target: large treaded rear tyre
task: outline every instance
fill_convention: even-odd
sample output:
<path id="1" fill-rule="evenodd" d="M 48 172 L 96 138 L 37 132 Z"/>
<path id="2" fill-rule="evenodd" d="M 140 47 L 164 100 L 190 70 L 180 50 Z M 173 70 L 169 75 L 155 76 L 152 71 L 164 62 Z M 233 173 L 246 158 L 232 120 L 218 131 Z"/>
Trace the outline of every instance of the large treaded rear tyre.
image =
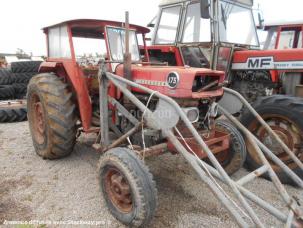
<path id="1" fill-rule="evenodd" d="M 13 99 L 14 97 L 15 91 L 13 87 L 14 86 L 8 85 L 0 85 L 0 100 L 6 100 Z"/>
<path id="2" fill-rule="evenodd" d="M 76 139 L 76 123 L 75 106 L 72 100 L 72 94 L 65 83 L 54 74 L 47 73 L 38 75 L 31 80 L 28 86 L 27 101 L 29 125 L 35 149 L 38 155 L 46 159 L 57 159 L 69 155 L 73 150 Z"/>
<path id="3" fill-rule="evenodd" d="M 16 94 L 20 95 L 25 96 L 27 91 L 27 84 L 25 83 L 15 83 L 13 84 L 12 85 L 13 89 L 14 88 Z"/>
<path id="4" fill-rule="evenodd" d="M 303 141 L 303 99 L 301 98 L 282 95 L 273 95 L 275 96 L 263 97 L 256 101 L 253 106 L 256 110 L 271 127 L 289 147 L 302 162 L 303 160 L 303 147 L 302 149 Z M 292 161 L 275 140 L 270 137 L 267 132 L 259 123 L 250 112 L 247 111 L 242 114 L 241 122 L 253 133 L 286 164 L 298 175 L 303 179 L 303 171 Z M 261 166 L 262 162 L 248 143 L 248 148 L 247 165 L 249 169 L 255 169 Z M 294 182 L 277 166 L 269 160 L 282 183 L 287 184 L 294 184 Z M 268 176 L 264 175 L 267 179 Z"/>
<path id="5" fill-rule="evenodd" d="M 0 104 L 0 123 L 15 122 L 25 121 L 27 118 L 27 113 L 26 104 L 19 103 L 15 102 L 6 102 Z"/>
<path id="6" fill-rule="evenodd" d="M 11 71 L 7 69 L 0 69 L 0 85 L 11 85 L 13 82 L 13 76 Z"/>
<path id="7" fill-rule="evenodd" d="M 33 76 L 37 74 L 38 73 L 14 73 L 13 76 L 14 81 L 12 82 L 17 83 L 26 83 L 28 84 L 30 80 Z"/>
<path id="8" fill-rule="evenodd" d="M 115 218 L 124 224 L 131 227 L 143 227 L 149 224 L 155 213 L 157 202 L 157 191 L 155 183 L 151 174 L 145 164 L 131 150 L 124 148 L 114 148 L 104 154 L 100 159 L 98 173 L 98 178 L 103 195 L 109 210 Z"/>
<path id="9" fill-rule="evenodd" d="M 230 134 L 230 147 L 228 151 L 224 152 L 218 153 L 217 158 L 226 172 L 230 175 L 234 174 L 237 171 L 242 168 L 246 159 L 247 155 L 246 147 L 245 142 L 242 135 L 241 134 L 231 123 L 226 120 L 216 120 L 216 129 L 217 129 L 226 133 Z M 225 152 L 225 157 L 224 155 Z"/>
<path id="10" fill-rule="evenodd" d="M 12 62 L 11 65 L 11 69 L 13 73 L 25 73 L 38 72 L 39 68 L 41 64 L 41 61 L 23 61 L 19 62 Z"/>

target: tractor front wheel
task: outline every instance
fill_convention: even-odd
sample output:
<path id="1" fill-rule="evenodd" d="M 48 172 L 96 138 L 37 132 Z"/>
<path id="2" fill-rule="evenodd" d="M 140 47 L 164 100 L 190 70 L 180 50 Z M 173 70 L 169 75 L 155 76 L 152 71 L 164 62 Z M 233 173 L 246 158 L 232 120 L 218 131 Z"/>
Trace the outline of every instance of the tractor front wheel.
<path id="1" fill-rule="evenodd" d="M 39 74 L 36 77 L 32 78 L 28 86 L 27 99 L 27 105 L 29 126 L 34 146 L 37 154 L 46 159 L 57 159 L 69 155 L 73 150 L 76 139 L 76 123 L 75 106 L 72 100 L 72 95 L 66 84 L 58 77 L 55 74 Z"/>
<path id="2" fill-rule="evenodd" d="M 299 159 L 303 162 L 303 120 L 302 116 L 303 112 L 303 99 L 301 98 L 282 95 L 275 95 L 273 96 L 265 97 L 261 98 L 255 102 L 254 107 L 255 109 L 273 130 Z M 292 160 L 277 142 L 270 136 L 266 130 L 250 112 L 247 111 L 242 114 L 241 122 L 255 135 L 259 138 L 261 142 L 267 146 L 273 153 L 298 175 L 303 179 L 303 172 Z M 249 169 L 255 169 L 262 166 L 260 159 L 252 147 L 247 143 L 248 150 L 247 163 Z M 294 184 L 293 182 L 283 170 L 268 158 L 274 170 L 283 184 Z"/>
<path id="3" fill-rule="evenodd" d="M 157 203 L 157 190 L 152 175 L 143 162 L 131 150 L 124 148 L 114 148 L 104 154 L 100 159 L 98 176 L 101 189 L 105 200 L 109 210 L 115 218 L 124 224 L 131 227 L 144 227 L 150 222 L 154 215 Z"/>
<path id="4" fill-rule="evenodd" d="M 230 135 L 230 148 L 227 150 L 216 154 L 217 159 L 228 174 L 231 175 L 233 174 L 240 169 L 243 165 L 246 159 L 247 154 L 246 149 L 245 142 L 241 134 L 229 121 L 225 120 L 217 120 L 215 125 L 217 130 L 224 132 Z"/>

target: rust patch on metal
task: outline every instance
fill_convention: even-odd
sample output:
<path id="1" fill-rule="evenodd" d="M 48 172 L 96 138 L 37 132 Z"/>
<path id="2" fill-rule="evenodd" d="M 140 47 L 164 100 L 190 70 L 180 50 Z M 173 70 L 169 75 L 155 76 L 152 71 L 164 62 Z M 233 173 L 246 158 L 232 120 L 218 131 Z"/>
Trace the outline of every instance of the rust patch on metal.
<path id="1" fill-rule="evenodd" d="M 105 188 L 108 195 L 112 203 L 121 211 L 125 213 L 130 213 L 133 207 L 133 204 L 131 192 L 131 188 L 127 180 L 119 171 L 114 168 L 110 168 L 107 172 L 105 176 Z"/>

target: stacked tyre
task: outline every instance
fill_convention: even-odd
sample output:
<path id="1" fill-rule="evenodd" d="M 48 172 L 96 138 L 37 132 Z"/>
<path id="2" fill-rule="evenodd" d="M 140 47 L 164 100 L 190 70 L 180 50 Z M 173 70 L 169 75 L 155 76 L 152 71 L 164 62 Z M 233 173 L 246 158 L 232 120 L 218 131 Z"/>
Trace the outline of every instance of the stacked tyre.
<path id="1" fill-rule="evenodd" d="M 27 120 L 27 113 L 26 102 L 20 100 L 18 101 L 0 101 L 0 123 L 3 123 L 18 122 Z"/>
<path id="2" fill-rule="evenodd" d="M 0 100 L 6 100 L 13 99 L 14 97 L 15 92 L 14 88 L 12 84 L 14 83 L 14 79 L 10 70 L 6 69 L 0 69 Z"/>
<path id="3" fill-rule="evenodd" d="M 37 75 L 41 62 L 39 61 L 25 61 L 23 62 L 13 62 L 10 69 L 0 69 L 0 123 L 10 122 L 14 122 L 23 121 L 27 119 L 26 101 L 20 100 L 26 98 L 27 88 L 28 83 L 33 76 Z M 16 99 L 18 101 L 11 101 Z"/>
<path id="4" fill-rule="evenodd" d="M 26 98 L 27 86 L 31 78 L 38 73 L 39 68 L 41 63 L 40 61 L 23 61 L 21 62 L 15 62 L 11 63 L 11 69 L 13 76 L 13 86 L 15 93 L 14 98 L 17 99 L 22 99 Z"/>

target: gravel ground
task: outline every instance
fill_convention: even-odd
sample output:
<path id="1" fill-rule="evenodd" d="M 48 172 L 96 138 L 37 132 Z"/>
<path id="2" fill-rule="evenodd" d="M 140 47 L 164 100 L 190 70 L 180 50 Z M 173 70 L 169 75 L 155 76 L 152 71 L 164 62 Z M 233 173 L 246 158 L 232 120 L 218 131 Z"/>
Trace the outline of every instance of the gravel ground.
<path id="1" fill-rule="evenodd" d="M 30 135 L 27 122 L 0 125 L 0 153 L 1 157 L 0 174 L 0 225 L 6 220 L 27 221 L 31 220 L 50 221 L 96 221 L 103 227 L 124 227 L 115 220 L 108 211 L 97 184 L 96 169 L 99 156 L 87 145 L 92 138 L 81 137 L 72 155 L 64 159 L 53 161 L 43 160 L 35 154 Z M 159 201 L 156 215 L 150 227 L 237 227 L 226 211 L 204 184 L 202 184 L 181 156 L 167 155 L 151 158 L 146 161 L 156 181 L 159 195 Z M 271 183 L 262 178 L 247 186 L 250 190 L 260 193 L 262 197 L 273 203 L 276 207 L 282 210 L 280 201 Z M 283 227 L 279 222 L 260 209 L 255 208 L 264 223 L 273 227 Z M 298 189 L 287 186 L 289 193 L 303 201 L 303 193 Z M 243 168 L 233 177 L 236 179 L 247 173 Z"/>

